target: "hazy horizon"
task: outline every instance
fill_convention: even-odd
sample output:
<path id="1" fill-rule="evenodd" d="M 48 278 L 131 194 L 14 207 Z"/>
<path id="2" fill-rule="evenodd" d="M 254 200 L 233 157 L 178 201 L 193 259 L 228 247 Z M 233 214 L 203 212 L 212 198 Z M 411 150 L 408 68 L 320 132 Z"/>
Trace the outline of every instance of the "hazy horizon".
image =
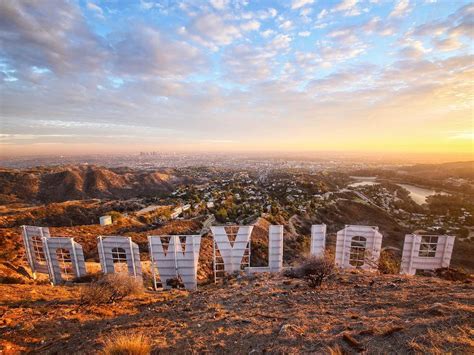
<path id="1" fill-rule="evenodd" d="M 313 0 L 274 1 L 219 0 L 203 1 L 110 1 L 106 0 L 29 2 L 7 0 L 0 3 L 0 157 L 136 153 L 140 151 L 215 152 L 287 152 L 293 154 L 304 152 L 384 155 L 404 160 L 435 162 L 473 159 L 473 24 L 474 6 L 471 1 L 401 0 L 394 1 L 360 0 L 317 1 Z"/>
<path id="2" fill-rule="evenodd" d="M 34 162 L 34 164 L 27 164 L 27 166 L 46 165 L 51 165 L 51 162 L 47 163 L 50 158 L 53 162 L 63 161 L 67 164 L 83 164 L 91 160 L 100 165 L 109 161 L 109 165 L 122 166 L 112 163 L 109 159 L 139 157 L 153 161 L 160 162 L 161 157 L 168 159 L 173 156 L 180 157 L 199 157 L 201 163 L 207 160 L 214 162 L 218 159 L 234 158 L 239 160 L 252 159 L 260 160 L 265 159 L 286 159 L 290 161 L 300 161 L 325 162 L 329 161 L 346 162 L 362 162 L 393 165 L 400 164 L 410 165 L 415 164 L 435 164 L 465 162 L 474 162 L 472 154 L 442 154 L 420 153 L 402 154 L 398 152 L 372 152 L 338 151 L 279 151 L 275 150 L 259 151 L 248 150 L 244 151 L 224 151 L 158 150 L 145 150 L 143 151 L 123 151 L 86 153 L 82 151 L 66 154 L 57 153 L 25 154 L 10 156 L 0 156 L 0 167 L 16 166 L 15 159 Z"/>

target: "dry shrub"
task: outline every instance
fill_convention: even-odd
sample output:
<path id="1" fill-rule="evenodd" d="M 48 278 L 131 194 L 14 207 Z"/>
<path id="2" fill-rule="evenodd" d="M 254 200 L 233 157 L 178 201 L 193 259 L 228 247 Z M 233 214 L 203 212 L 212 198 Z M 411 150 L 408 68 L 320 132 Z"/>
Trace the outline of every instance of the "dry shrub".
<path id="1" fill-rule="evenodd" d="M 335 271 L 335 267 L 334 263 L 331 259 L 323 257 L 309 256 L 304 258 L 300 264 L 293 272 L 293 277 L 301 278 L 307 281 L 308 285 L 311 287 L 317 287 L 321 285 L 326 279 L 333 275 Z"/>
<path id="2" fill-rule="evenodd" d="M 392 251 L 388 250 L 383 250 L 380 255 L 380 257 L 378 263 L 378 271 L 383 274 L 399 274 L 400 270 L 400 258 L 395 255 Z"/>
<path id="3" fill-rule="evenodd" d="M 180 276 L 172 278 L 166 280 L 166 285 L 172 288 L 176 289 L 182 287 L 184 287 L 183 283 Z"/>
<path id="4" fill-rule="evenodd" d="M 0 276 L 0 284 L 22 284 L 26 283 L 21 279 L 17 277 L 11 276 Z"/>
<path id="5" fill-rule="evenodd" d="M 119 301 L 128 296 L 143 293 L 143 287 L 142 280 L 122 273 L 117 273 L 115 274 L 107 274 L 95 281 L 83 287 L 81 291 L 81 304 L 86 304 L 90 305 L 99 304 L 112 303 L 116 301 Z"/>
<path id="6" fill-rule="evenodd" d="M 145 355 L 151 353 L 151 347 L 150 342 L 148 338 L 142 334 L 134 334 L 130 335 L 120 335 L 113 337 L 111 337 L 105 341 L 105 345 L 102 354 L 107 355 Z"/>
<path id="7" fill-rule="evenodd" d="M 434 271 L 436 275 L 440 278 L 451 281 L 455 281 L 472 282 L 472 275 L 471 275 L 463 270 L 447 267 L 449 268 L 439 268 Z"/>

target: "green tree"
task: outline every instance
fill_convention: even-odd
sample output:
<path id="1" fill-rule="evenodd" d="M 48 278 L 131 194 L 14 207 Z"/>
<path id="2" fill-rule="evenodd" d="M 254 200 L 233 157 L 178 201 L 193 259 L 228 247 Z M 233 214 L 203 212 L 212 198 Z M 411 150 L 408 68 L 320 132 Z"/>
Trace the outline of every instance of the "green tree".
<path id="1" fill-rule="evenodd" d="M 216 219 L 221 222 L 225 222 L 226 221 L 228 217 L 227 210 L 223 207 L 221 207 L 216 213 Z"/>

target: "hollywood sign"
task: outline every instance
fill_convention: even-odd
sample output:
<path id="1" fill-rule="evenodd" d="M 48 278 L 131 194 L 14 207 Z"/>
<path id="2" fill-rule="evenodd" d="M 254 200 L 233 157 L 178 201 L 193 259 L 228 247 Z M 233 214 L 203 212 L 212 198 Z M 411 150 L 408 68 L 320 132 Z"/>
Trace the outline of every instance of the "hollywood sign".
<path id="1" fill-rule="evenodd" d="M 268 267 L 254 267 L 250 265 L 250 243 L 253 226 L 212 226 L 211 231 L 213 238 L 213 264 L 215 281 L 227 274 L 243 270 L 248 273 L 271 272 L 279 272 L 283 270 L 283 225 L 271 225 L 269 229 L 268 258 Z M 51 237 L 47 227 L 22 226 L 23 239 L 28 263 L 35 278 L 37 273 L 48 274 L 53 285 L 76 279 L 86 275 L 85 261 L 82 246 L 75 242 L 73 238 Z M 171 236 L 149 236 L 148 241 L 154 287 L 169 288 L 168 281 L 179 277 L 187 289 L 197 289 L 197 274 L 201 240 L 201 235 L 173 235 Z M 383 236 L 375 226 L 347 225 L 337 233 L 335 256 L 335 264 L 342 269 L 360 269 L 375 271 L 379 260 Z M 400 273 L 414 276 L 417 270 L 432 270 L 449 266 L 454 244 L 455 236 L 410 234 L 405 236 Z M 99 236 L 97 245 L 102 273 L 124 272 L 134 277 L 142 278 L 142 270 L 138 245 L 132 241 L 130 237 L 116 236 Z M 312 225 L 310 255 L 324 257 L 326 246 L 326 225 Z"/>

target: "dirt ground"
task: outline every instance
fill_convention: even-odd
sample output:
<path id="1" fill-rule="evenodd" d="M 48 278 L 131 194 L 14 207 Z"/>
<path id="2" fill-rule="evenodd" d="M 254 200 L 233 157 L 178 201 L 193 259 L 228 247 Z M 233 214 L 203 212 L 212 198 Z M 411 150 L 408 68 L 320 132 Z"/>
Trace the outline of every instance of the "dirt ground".
<path id="1" fill-rule="evenodd" d="M 147 291 L 142 295 L 129 298 L 111 305 L 99 306 L 79 306 L 80 286 L 18 285 L 0 285 L 0 352 L 9 353 L 32 351 L 36 353 L 95 353 L 103 348 L 105 340 L 119 334 L 144 334 L 149 338 L 155 353 L 211 352 L 216 353 L 260 353 L 267 352 L 290 353 L 310 352 L 325 353 L 386 353 L 390 352 L 405 353 L 474 353 L 474 288 L 471 282 L 458 282 L 442 280 L 434 277 L 406 277 L 390 275 L 372 275 L 344 272 L 320 288 L 309 288 L 304 281 L 277 275 L 242 276 L 229 280 L 224 284 L 201 285 L 195 293 L 182 290 L 160 291 Z"/>

